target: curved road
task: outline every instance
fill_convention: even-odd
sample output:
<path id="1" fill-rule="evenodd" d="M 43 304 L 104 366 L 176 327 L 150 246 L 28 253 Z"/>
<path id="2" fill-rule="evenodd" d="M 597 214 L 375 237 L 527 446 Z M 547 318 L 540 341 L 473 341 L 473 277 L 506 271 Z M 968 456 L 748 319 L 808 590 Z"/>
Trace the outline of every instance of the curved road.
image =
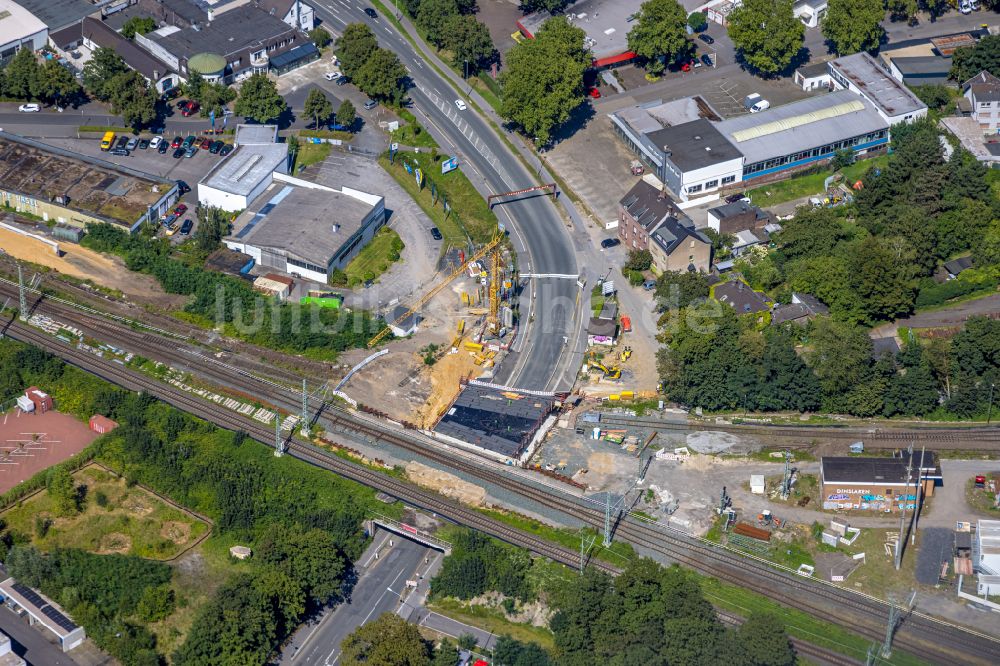
<path id="1" fill-rule="evenodd" d="M 413 85 L 408 92 L 416 108 L 429 124 L 427 129 L 447 147 L 454 147 L 467 174 L 474 182 L 477 174 L 491 192 L 511 191 L 538 185 L 539 181 L 514 155 L 489 124 L 470 108 L 459 112 L 453 101 L 461 95 L 416 51 L 411 43 L 383 15 L 373 21 L 362 11 L 371 5 L 354 0 L 314 0 L 315 11 L 328 29 L 339 34 L 348 23 L 360 22 L 371 26 L 382 46 L 395 52 L 409 72 Z M 571 362 L 576 340 L 582 329 L 581 290 L 572 278 L 535 278 L 529 282 L 521 301 L 521 328 L 511 353 L 497 372 L 495 381 L 525 389 L 551 391 L 570 388 L 577 363 Z M 520 272 L 575 277 L 581 272 L 576 261 L 572 240 L 550 197 L 538 196 L 503 204 L 495 209 L 501 221 L 510 232 L 511 241 L 518 254 Z"/>

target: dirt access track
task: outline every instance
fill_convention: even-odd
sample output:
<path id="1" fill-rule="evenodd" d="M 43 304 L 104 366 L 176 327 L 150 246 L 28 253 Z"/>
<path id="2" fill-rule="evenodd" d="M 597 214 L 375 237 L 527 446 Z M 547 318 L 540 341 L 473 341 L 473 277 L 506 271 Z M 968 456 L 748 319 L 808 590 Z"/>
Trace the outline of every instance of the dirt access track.
<path id="1" fill-rule="evenodd" d="M 117 257 L 108 257 L 78 245 L 62 242 L 59 247 L 65 254 L 61 257 L 57 257 L 50 246 L 0 227 L 0 249 L 18 259 L 48 267 L 65 275 L 84 280 L 90 280 L 95 284 L 120 291 L 129 296 L 167 308 L 175 308 L 183 304 L 185 298 L 167 294 L 162 290 L 154 278 L 129 271 Z"/>

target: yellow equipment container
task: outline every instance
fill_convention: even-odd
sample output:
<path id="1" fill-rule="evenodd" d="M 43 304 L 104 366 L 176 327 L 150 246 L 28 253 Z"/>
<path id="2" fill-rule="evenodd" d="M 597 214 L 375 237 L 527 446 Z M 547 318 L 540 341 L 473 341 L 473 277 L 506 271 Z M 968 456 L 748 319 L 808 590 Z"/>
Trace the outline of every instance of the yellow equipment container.
<path id="1" fill-rule="evenodd" d="M 625 390 L 627 391 L 622 391 L 620 395 L 622 399 L 629 399 L 627 400 L 633 399 L 635 395 L 633 391 L 629 390 Z"/>
<path id="2" fill-rule="evenodd" d="M 481 351 L 483 348 L 482 344 L 470 341 L 466 341 L 464 344 L 465 348 L 470 351 L 477 352 Z"/>
<path id="3" fill-rule="evenodd" d="M 608 400 L 611 401 L 619 401 L 621 397 L 617 394 L 612 394 L 608 396 Z"/>

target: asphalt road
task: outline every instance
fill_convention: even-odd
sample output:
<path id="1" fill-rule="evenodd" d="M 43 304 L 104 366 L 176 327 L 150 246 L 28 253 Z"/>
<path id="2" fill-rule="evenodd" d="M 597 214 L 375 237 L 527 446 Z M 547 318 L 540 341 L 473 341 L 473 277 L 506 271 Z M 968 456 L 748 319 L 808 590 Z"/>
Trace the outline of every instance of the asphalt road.
<path id="1" fill-rule="evenodd" d="M 369 5 L 355 0 L 317 0 L 314 4 L 316 13 L 330 31 L 340 33 L 348 23 L 361 22 L 371 26 L 382 46 L 395 52 L 410 73 L 413 85 L 408 92 L 417 111 L 426 118 L 432 135 L 440 136 L 446 149 L 453 147 L 467 175 L 474 181 L 482 179 L 488 190 L 497 193 L 517 190 L 537 185 L 539 181 L 515 156 L 488 124 L 471 109 L 459 112 L 453 102 L 460 96 L 443 77 L 439 75 L 384 16 L 372 21 L 362 11 Z M 572 380 L 563 380 L 565 365 L 559 362 L 582 328 L 579 303 L 580 290 L 574 279 L 541 278 L 531 280 L 521 304 L 521 328 L 514 350 L 497 373 L 495 380 L 524 389 L 545 390 L 569 389 Z M 569 234 L 549 197 L 539 196 L 503 204 L 494 209 L 509 232 L 523 273 L 576 276 L 580 271 Z"/>
<path id="2" fill-rule="evenodd" d="M 383 614 L 395 612 L 399 603 L 399 594 L 405 591 L 405 582 L 426 568 L 425 559 L 435 557 L 440 554 L 421 544 L 384 531 L 378 531 L 372 543 L 355 565 L 359 577 L 352 591 L 350 601 L 337 606 L 320 617 L 318 622 L 304 624 L 285 647 L 279 663 L 284 666 L 333 666 L 340 659 L 340 646 L 343 639 L 358 627 L 377 618 Z"/>

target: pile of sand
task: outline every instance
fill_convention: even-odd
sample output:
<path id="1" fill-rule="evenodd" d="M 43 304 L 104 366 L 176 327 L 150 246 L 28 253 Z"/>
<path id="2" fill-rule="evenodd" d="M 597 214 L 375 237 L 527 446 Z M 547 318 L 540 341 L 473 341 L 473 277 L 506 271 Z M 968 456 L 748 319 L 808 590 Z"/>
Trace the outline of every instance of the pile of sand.
<path id="1" fill-rule="evenodd" d="M 408 478 L 418 485 L 434 490 L 447 497 L 474 506 L 481 506 L 485 505 L 486 492 L 484 488 L 463 480 L 454 475 L 411 460 L 405 467 Z"/>
<path id="2" fill-rule="evenodd" d="M 438 360 L 429 370 L 431 389 L 426 402 L 416 410 L 411 420 L 428 428 L 433 426 L 444 411 L 448 409 L 457 396 L 461 388 L 460 379 L 464 377 L 480 375 L 483 371 L 481 367 L 476 365 L 473 356 L 462 348 L 456 353 L 452 354 L 448 353 Z"/>

